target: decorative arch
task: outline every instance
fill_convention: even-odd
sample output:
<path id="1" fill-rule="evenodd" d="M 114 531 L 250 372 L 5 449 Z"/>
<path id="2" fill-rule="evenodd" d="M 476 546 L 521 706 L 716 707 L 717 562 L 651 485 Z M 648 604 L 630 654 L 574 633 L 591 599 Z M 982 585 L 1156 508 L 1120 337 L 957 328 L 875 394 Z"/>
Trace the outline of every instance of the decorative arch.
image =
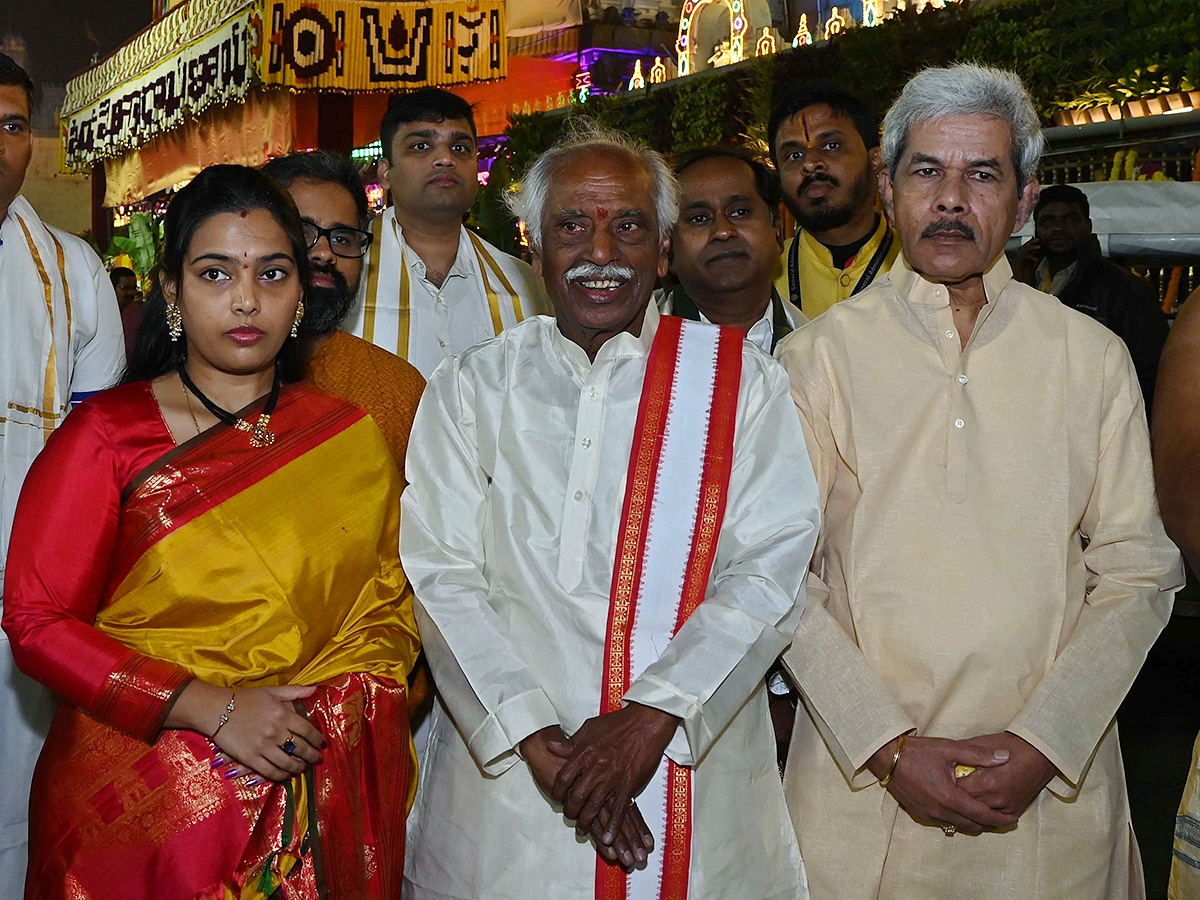
<path id="1" fill-rule="evenodd" d="M 745 0 L 686 0 L 681 14 L 679 35 L 677 41 L 678 75 L 682 77 L 707 67 L 708 59 L 698 60 L 695 55 L 697 51 L 695 23 L 699 21 L 700 13 L 708 6 L 718 4 L 726 6 L 729 12 L 730 38 L 729 62 L 738 62 L 746 58 L 745 49 L 745 37 L 750 25 L 744 7 Z"/>

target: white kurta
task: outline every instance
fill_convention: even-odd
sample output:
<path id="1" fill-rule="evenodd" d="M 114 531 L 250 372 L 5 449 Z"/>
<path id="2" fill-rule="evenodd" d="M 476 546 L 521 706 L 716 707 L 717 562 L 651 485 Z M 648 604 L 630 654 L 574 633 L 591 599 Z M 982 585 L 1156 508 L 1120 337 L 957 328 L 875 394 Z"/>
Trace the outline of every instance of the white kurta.
<path id="1" fill-rule="evenodd" d="M 775 343 L 774 324 L 774 311 L 770 303 L 763 315 L 746 333 L 746 339 L 752 342 L 766 353 L 770 354 Z M 785 318 L 789 326 L 793 330 L 809 320 L 791 301 L 781 299 Z M 659 290 L 655 294 L 655 302 L 660 313 L 664 315 L 672 315 L 672 293 Z M 699 320 L 708 324 L 710 321 L 701 310 Z"/>
<path id="2" fill-rule="evenodd" d="M 492 281 L 491 287 L 499 293 L 498 312 L 504 329 L 518 323 L 512 304 L 492 271 L 481 272 L 477 253 L 465 227 L 461 229 L 457 257 L 440 287 L 428 280 L 425 263 L 404 241 L 403 230 L 395 219 L 394 207 L 384 211 L 364 272 L 374 260 L 379 263 L 377 310 L 369 323 L 365 308 L 370 279 L 364 275 L 356 303 L 343 325 L 344 329 L 408 360 L 427 380 L 439 362 L 497 334 L 485 283 L 485 276 Z M 540 283 L 529 265 L 476 238 L 518 296 L 523 319 L 551 311 Z M 401 259 L 408 272 L 407 347 L 399 347 L 401 331 L 400 272 Z"/>
<path id="3" fill-rule="evenodd" d="M 418 622 L 440 695 L 409 830 L 406 893 L 415 900 L 592 900 L 597 855 L 539 790 L 513 748 L 528 734 L 558 722 L 569 735 L 599 710 L 609 596 L 629 458 L 647 358 L 660 315 L 651 303 L 639 337 L 621 333 L 603 346 L 593 362 L 546 317 L 537 317 L 439 367 L 430 381 L 414 423 L 406 469 L 411 482 L 403 498 L 401 554 L 416 593 Z M 804 568 L 814 546 L 818 517 L 813 475 L 783 369 L 746 342 L 728 503 L 706 599 L 624 697 L 678 715 L 684 721 L 666 753 L 677 763 L 696 767 L 690 900 L 794 900 L 808 896 L 802 864 L 783 801 L 763 675 L 785 645 L 802 609 Z"/>
<path id="4" fill-rule="evenodd" d="M 91 248 L 81 239 L 43 224 L 26 199 L 17 196 L 0 225 L 0 415 L 0 585 L 13 514 L 26 473 L 48 437 L 67 412 L 72 395 L 84 395 L 113 385 L 125 366 L 123 334 L 116 299 L 107 273 Z M 0 746 L 4 753 L 3 773 L 0 777 L 0 898 L 22 897 L 27 855 L 28 798 L 33 769 L 55 705 L 49 692 L 14 669 L 7 636 L 0 630 Z"/>

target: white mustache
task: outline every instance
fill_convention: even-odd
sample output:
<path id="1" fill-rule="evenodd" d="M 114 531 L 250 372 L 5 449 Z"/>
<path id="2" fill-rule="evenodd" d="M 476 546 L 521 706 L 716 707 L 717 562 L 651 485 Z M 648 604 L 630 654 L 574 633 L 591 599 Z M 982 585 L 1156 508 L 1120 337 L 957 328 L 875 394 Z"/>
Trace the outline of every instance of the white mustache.
<path id="1" fill-rule="evenodd" d="M 570 282 L 584 280 L 614 280 L 627 282 L 633 279 L 636 274 L 634 270 L 628 267 L 611 264 L 600 266 L 590 263 L 583 263 L 568 270 L 563 277 L 565 281 Z"/>

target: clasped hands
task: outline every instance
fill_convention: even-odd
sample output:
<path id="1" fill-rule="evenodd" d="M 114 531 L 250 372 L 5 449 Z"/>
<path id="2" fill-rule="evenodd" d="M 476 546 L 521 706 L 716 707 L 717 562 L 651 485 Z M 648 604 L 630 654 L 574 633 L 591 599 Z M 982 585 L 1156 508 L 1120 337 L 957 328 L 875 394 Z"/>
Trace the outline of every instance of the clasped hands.
<path id="1" fill-rule="evenodd" d="M 540 789 L 563 807 L 564 816 L 575 821 L 578 834 L 590 834 L 601 857 L 628 870 L 646 860 L 655 843 L 634 800 L 654 774 L 679 723 L 678 717 L 632 702 L 624 708 L 589 719 L 569 739 L 558 725 L 541 729 L 520 741 L 520 751 Z"/>
<path id="2" fill-rule="evenodd" d="M 958 832 L 975 835 L 986 829 L 999 829 L 1012 826 L 1058 771 L 1043 754 L 1023 739 L 1009 732 L 1001 732 L 960 741 L 937 738 L 908 736 L 887 789 L 916 820 L 953 826 Z M 895 739 L 876 752 L 866 765 L 881 781 L 891 769 L 896 747 Z M 955 778 L 955 765 L 973 766 L 977 770 L 962 778 Z"/>

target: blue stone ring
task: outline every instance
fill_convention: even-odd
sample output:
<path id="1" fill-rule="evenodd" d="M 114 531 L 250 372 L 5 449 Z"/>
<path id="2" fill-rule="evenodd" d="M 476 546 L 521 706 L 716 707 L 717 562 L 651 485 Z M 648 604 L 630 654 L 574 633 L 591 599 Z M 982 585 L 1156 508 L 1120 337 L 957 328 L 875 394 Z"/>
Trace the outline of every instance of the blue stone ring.
<path id="1" fill-rule="evenodd" d="M 293 755 L 296 749 L 296 745 L 291 736 L 281 745 L 281 749 L 290 756 Z"/>

